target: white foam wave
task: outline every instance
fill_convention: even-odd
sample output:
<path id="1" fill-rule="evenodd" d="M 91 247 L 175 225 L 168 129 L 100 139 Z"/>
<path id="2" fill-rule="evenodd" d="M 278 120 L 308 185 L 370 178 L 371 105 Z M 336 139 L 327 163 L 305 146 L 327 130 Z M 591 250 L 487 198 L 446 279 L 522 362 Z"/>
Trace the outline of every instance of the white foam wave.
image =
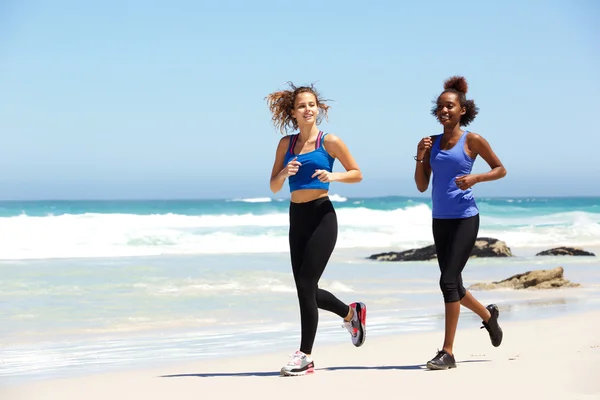
<path id="1" fill-rule="evenodd" d="M 335 202 L 343 202 L 347 201 L 347 198 L 336 194 L 331 194 L 327 197 L 329 197 L 330 201 Z"/>
<path id="2" fill-rule="evenodd" d="M 265 215 L 248 214 L 191 216 L 172 214 L 150 215 L 115 214 L 90 214 L 32 217 L 24 215 L 0 218 L 0 259 L 68 258 L 75 257 L 108 257 L 174 254 L 200 254 L 288 252 L 288 214 L 279 212 Z M 421 204 L 389 211 L 368 209 L 363 207 L 351 208 L 341 207 L 337 209 L 339 228 L 337 248 L 383 248 L 400 250 L 432 243 L 431 224 L 431 211 L 427 205 Z M 513 247 L 569 245 L 576 246 L 600 246 L 600 213 L 570 212 L 535 217 L 517 218 L 494 218 L 483 215 L 480 235 L 497 237 Z"/>
<path id="3" fill-rule="evenodd" d="M 485 216 L 487 224 L 499 226 L 533 226 L 537 227 L 546 226 L 551 226 L 572 225 L 580 227 L 596 224 L 600 224 L 600 213 L 588 213 L 580 211 L 573 211 L 571 212 L 565 212 L 542 215 L 533 215 L 529 214 L 525 215 L 521 215 L 517 218 L 505 218 Z"/>
<path id="4" fill-rule="evenodd" d="M 267 197 L 261 197 L 257 198 L 250 198 L 238 199 L 234 199 L 231 201 L 238 202 L 257 203 L 262 203 L 271 202 L 272 200 L 271 198 Z"/>
<path id="5" fill-rule="evenodd" d="M 266 203 L 274 201 L 269 197 L 259 197 L 255 198 L 237 198 L 227 201 L 231 202 L 235 202 L 256 203 Z M 333 202 L 343 202 L 347 201 L 347 198 L 336 194 L 331 194 L 327 197 Z M 278 201 L 283 201 L 286 199 L 275 199 Z"/>
<path id="6" fill-rule="evenodd" d="M 350 287 L 338 281 L 333 281 L 330 285 L 326 285 L 320 284 L 323 288 L 333 292 L 339 293 L 343 292 L 346 293 L 350 293 L 355 291 Z"/>
<path id="7" fill-rule="evenodd" d="M 235 279 L 221 282 L 217 281 L 198 281 L 194 280 L 187 282 L 162 282 L 147 286 L 143 289 L 148 293 L 155 296 L 177 297 L 184 296 L 218 296 L 223 294 L 232 295 L 240 295 L 256 293 L 274 292 L 279 293 L 295 293 L 295 288 L 292 283 L 286 284 L 278 280 L 262 280 L 250 279 L 246 281 Z"/>
<path id="8" fill-rule="evenodd" d="M 480 236 L 488 234 L 499 238 L 516 247 L 576 246 L 574 247 L 588 246 L 592 247 L 600 245 L 600 214 L 576 211 L 538 216 L 522 217 L 512 219 L 504 218 L 495 218 L 489 217 L 485 219 L 486 227 L 482 229 Z"/>

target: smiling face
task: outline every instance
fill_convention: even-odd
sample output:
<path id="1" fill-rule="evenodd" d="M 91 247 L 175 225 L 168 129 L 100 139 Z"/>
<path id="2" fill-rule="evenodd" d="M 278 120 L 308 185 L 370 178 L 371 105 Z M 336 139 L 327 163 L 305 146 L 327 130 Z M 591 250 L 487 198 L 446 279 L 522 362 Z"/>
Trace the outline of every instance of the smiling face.
<path id="1" fill-rule="evenodd" d="M 466 113 L 465 107 L 461 107 L 459 97 L 456 93 L 450 92 L 444 92 L 438 99 L 436 113 L 437 118 L 440 123 L 445 126 L 447 125 L 454 126 L 460 123 L 461 116 Z"/>
<path id="2" fill-rule="evenodd" d="M 299 127 L 305 125 L 314 124 L 319 114 L 318 104 L 315 95 L 309 92 L 302 92 L 297 95 L 295 101 L 294 108 L 291 115 L 295 118 Z"/>

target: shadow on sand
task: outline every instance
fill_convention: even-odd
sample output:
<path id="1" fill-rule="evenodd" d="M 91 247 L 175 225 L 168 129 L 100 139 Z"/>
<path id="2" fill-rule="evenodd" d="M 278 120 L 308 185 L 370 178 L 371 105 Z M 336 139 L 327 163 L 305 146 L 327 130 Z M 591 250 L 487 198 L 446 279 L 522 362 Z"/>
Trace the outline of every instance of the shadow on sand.
<path id="1" fill-rule="evenodd" d="M 259 372 L 236 372 L 214 373 L 200 373 L 180 374 L 164 375 L 159 377 L 166 378 L 197 377 L 200 378 L 223 377 L 248 377 L 252 376 L 259 377 L 263 377 L 280 376 L 280 371 L 270 372 L 261 371 Z M 418 364 L 416 365 L 382 366 L 348 366 L 334 367 L 316 368 L 315 371 L 336 371 L 359 370 L 420 370 L 429 371 L 424 364 Z M 482 363 L 489 362 L 489 360 L 466 360 L 464 361 L 457 362 L 457 365 L 471 363 Z"/>

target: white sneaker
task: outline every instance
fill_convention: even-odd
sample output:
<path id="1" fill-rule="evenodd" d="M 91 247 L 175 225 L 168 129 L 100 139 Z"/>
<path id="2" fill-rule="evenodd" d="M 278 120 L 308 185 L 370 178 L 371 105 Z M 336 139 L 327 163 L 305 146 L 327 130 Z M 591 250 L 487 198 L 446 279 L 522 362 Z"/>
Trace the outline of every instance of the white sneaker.
<path id="1" fill-rule="evenodd" d="M 295 353 L 290 356 L 290 360 L 288 362 L 281 370 L 280 374 L 283 376 L 299 376 L 314 372 L 314 362 L 311 357 L 300 351 L 296 351 Z"/>
<path id="2" fill-rule="evenodd" d="M 356 347 L 360 347 L 364 342 L 366 338 L 366 308 L 365 304 L 360 302 L 350 304 L 350 307 L 354 309 L 354 314 L 351 321 L 344 321 L 344 327 L 348 330 L 351 335 L 352 342 Z"/>

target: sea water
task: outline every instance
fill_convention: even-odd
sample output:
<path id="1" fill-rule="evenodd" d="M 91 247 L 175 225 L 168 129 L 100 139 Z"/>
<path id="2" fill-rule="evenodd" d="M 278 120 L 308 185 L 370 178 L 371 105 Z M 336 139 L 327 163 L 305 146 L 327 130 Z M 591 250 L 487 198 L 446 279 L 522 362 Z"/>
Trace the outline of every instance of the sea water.
<path id="1" fill-rule="evenodd" d="M 299 315 L 288 250 L 288 202 L 280 199 L 247 199 L 171 201 L 56 201 L 0 202 L 0 384 L 132 367 L 281 350 L 283 363 L 287 355 L 297 348 L 299 340 Z M 443 305 L 438 285 L 439 271 L 436 262 L 379 262 L 366 259 L 371 253 L 398 251 L 431 244 L 431 209 L 428 199 L 397 197 L 369 198 L 348 198 L 332 195 L 340 226 L 337 247 L 319 285 L 346 302 L 363 301 L 368 305 L 368 337 L 441 329 L 443 325 Z M 597 257 L 535 257 L 537 251 L 565 244 L 595 251 L 600 248 L 600 198 L 483 198 L 478 200 L 481 216 L 480 235 L 502 239 L 513 250 L 514 258 L 471 259 L 463 275 L 465 285 L 503 279 L 518 272 L 564 266 L 566 279 L 583 284 L 577 288 L 542 291 L 497 290 L 473 293 L 483 303 L 498 303 L 503 321 L 542 318 L 560 314 L 600 308 L 600 263 Z M 350 340 L 338 317 L 321 311 L 316 346 Z M 460 327 L 477 329 L 481 322 L 470 311 L 461 315 Z"/>

